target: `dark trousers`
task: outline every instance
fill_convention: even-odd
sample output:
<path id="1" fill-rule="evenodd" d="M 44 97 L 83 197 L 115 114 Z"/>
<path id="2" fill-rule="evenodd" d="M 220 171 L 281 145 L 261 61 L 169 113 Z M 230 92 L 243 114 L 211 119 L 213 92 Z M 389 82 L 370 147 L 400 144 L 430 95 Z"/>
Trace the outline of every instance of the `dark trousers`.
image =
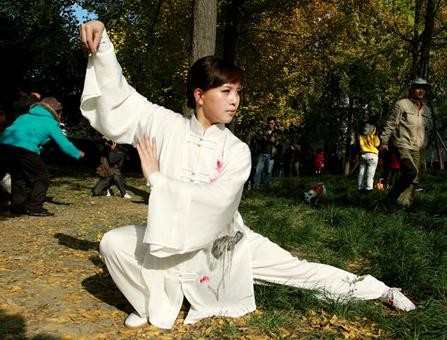
<path id="1" fill-rule="evenodd" d="M 121 196 L 124 196 L 126 193 L 126 189 L 123 177 L 119 174 L 115 174 L 107 177 L 101 177 L 97 182 L 92 190 L 92 192 L 94 196 L 98 196 L 105 195 L 106 191 L 112 187 L 113 185 L 117 186 L 120 192 Z"/>
<path id="2" fill-rule="evenodd" d="M 0 163 L 2 167 L 2 172 L 10 173 L 11 177 L 11 211 L 23 212 L 27 210 L 34 211 L 41 209 L 45 201 L 49 183 L 48 173 L 44 163 L 39 155 L 25 149 L 8 145 L 0 145 Z"/>
<path id="3" fill-rule="evenodd" d="M 410 206 L 413 204 L 415 196 L 415 184 L 419 183 L 422 167 L 423 154 L 422 150 L 417 150 L 399 149 L 400 159 L 400 175 L 398 180 L 395 184 L 390 192 L 389 196 L 391 200 L 395 201 L 397 200 L 399 204 L 406 206 Z"/>

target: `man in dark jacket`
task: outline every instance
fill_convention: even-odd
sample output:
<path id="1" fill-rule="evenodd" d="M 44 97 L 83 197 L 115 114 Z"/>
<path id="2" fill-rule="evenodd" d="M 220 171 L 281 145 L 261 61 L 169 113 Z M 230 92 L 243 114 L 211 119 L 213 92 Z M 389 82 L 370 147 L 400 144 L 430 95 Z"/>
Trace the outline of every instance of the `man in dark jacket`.
<path id="1" fill-rule="evenodd" d="M 279 140 L 277 124 L 275 117 L 268 117 L 266 127 L 262 135 L 258 136 L 257 141 L 256 141 L 259 153 L 256 164 L 254 180 L 254 188 L 260 189 L 261 183 L 267 185 L 265 186 L 270 186 L 272 182 L 272 177 L 274 162 L 274 157 L 277 152 L 277 148 L 279 144 Z"/>
<path id="2" fill-rule="evenodd" d="M 116 185 L 120 192 L 122 198 L 131 198 L 129 194 L 126 191 L 125 183 L 121 173 L 121 168 L 126 157 L 127 156 L 124 148 L 116 143 L 107 141 L 100 159 L 100 164 L 97 168 L 97 172 L 100 178 L 92 190 L 93 196 L 98 196 L 105 195 L 110 196 L 110 188 L 114 185 Z"/>
<path id="3" fill-rule="evenodd" d="M 85 154 L 76 148 L 61 131 L 59 124 L 63 105 L 54 97 L 48 97 L 31 106 L 27 113 L 20 115 L 0 136 L 0 163 L 3 171 L 11 174 L 12 188 L 10 209 L 12 213 L 25 214 L 36 216 L 49 216 L 54 215 L 43 208 L 49 183 L 48 174 L 45 165 L 40 156 L 41 149 L 48 141 L 52 140 L 67 154 L 76 159 L 82 158 Z"/>

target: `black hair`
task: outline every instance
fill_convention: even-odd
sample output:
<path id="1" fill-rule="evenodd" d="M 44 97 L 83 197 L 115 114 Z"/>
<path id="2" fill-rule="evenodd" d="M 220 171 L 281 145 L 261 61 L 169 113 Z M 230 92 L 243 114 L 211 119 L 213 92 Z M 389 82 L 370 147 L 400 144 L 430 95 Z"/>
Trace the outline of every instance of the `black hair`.
<path id="1" fill-rule="evenodd" d="M 189 71 L 187 81 L 187 106 L 192 109 L 194 109 L 196 105 L 194 95 L 194 90 L 198 88 L 204 91 L 221 86 L 226 83 L 240 83 L 242 80 L 243 71 L 236 65 L 214 56 L 207 56 L 197 60 L 192 66 Z"/>

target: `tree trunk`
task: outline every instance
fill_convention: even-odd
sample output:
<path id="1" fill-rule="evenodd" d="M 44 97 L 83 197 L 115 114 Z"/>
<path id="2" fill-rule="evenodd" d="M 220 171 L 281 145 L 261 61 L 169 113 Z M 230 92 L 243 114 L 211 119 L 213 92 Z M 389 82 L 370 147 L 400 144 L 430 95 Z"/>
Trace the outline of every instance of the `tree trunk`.
<path id="1" fill-rule="evenodd" d="M 420 56 L 420 60 L 418 74 L 421 78 L 428 79 L 429 77 L 429 72 L 430 52 L 431 48 L 434 29 L 435 7 L 434 0 L 427 0 L 426 10 L 425 15 L 425 21 L 424 30 L 422 36 Z"/>
<path id="2" fill-rule="evenodd" d="M 345 148 L 344 171 L 344 175 L 348 177 L 351 173 L 351 160 L 352 156 L 351 151 L 351 145 L 353 129 L 354 113 L 352 99 L 351 99 L 348 110 L 349 110 L 348 114 L 347 125 L 347 133 L 345 143 Z"/>
<path id="3" fill-rule="evenodd" d="M 420 51 L 420 40 L 421 40 L 419 31 L 419 27 L 421 22 L 422 16 L 422 0 L 416 0 L 415 3 L 414 19 L 413 36 L 411 47 L 412 61 L 412 72 L 411 77 L 414 78 L 418 75 L 419 71 Z"/>
<path id="4" fill-rule="evenodd" d="M 440 170 L 444 170 L 445 166 L 444 168 L 443 151 L 442 146 L 440 141 L 438 137 L 437 139 L 438 136 L 436 136 L 436 146 L 437 156 L 439 163 Z"/>
<path id="5" fill-rule="evenodd" d="M 197 60 L 208 55 L 214 55 L 215 51 L 216 39 L 217 11 L 217 0 L 194 0 L 193 25 L 192 54 L 191 52 L 191 65 Z"/>
<path id="6" fill-rule="evenodd" d="M 421 13 L 423 0 L 416 0 L 415 7 L 415 21 L 412 52 L 413 58 L 413 77 L 418 76 L 428 80 L 430 77 L 430 54 L 434 31 L 435 18 L 437 9 L 434 0 L 426 0 L 425 13 Z M 442 143 L 435 128 L 436 147 L 438 160 L 440 165 L 440 169 L 444 170 L 443 156 L 441 147 Z M 418 27 L 422 19 L 424 17 L 424 29 L 421 35 L 419 35 Z"/>
<path id="7" fill-rule="evenodd" d="M 240 32 L 240 28 L 242 16 L 242 10 L 241 8 L 245 0 L 233 0 L 228 3 L 225 12 L 225 22 L 223 42 L 223 58 L 227 61 L 234 64 L 236 60 L 236 56 L 237 44 Z"/>

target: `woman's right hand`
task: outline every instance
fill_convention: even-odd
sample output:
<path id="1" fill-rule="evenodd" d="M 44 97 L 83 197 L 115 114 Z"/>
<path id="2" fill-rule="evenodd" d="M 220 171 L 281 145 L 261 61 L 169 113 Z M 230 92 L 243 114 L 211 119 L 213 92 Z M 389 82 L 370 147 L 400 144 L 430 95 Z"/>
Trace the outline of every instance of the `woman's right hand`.
<path id="1" fill-rule="evenodd" d="M 100 21 L 90 21 L 85 23 L 80 26 L 80 34 L 81 40 L 87 50 L 91 53 L 96 53 L 104 30 L 104 24 Z"/>

